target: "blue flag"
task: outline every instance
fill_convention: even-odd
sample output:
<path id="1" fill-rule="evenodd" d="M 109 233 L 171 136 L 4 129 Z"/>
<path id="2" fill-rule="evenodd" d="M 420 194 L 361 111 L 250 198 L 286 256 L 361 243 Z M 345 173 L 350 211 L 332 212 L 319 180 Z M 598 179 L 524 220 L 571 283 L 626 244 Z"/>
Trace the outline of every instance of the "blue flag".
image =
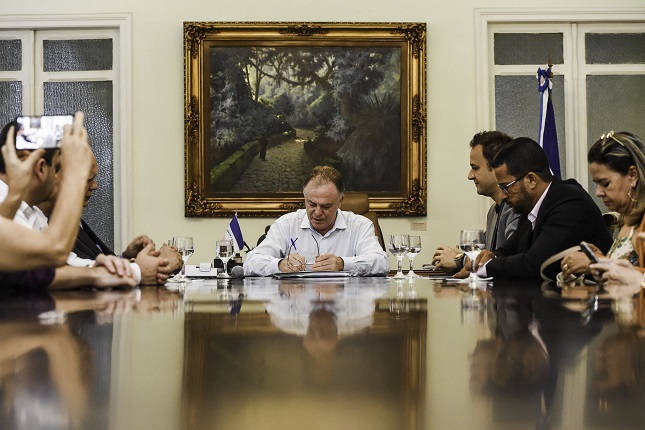
<path id="1" fill-rule="evenodd" d="M 244 242 L 240 226 L 237 218 L 237 214 L 235 214 L 230 223 L 227 229 L 225 235 L 225 239 L 233 241 L 233 245 L 235 252 L 239 252 L 240 250 L 244 248 Z"/>
<path id="2" fill-rule="evenodd" d="M 552 84 L 551 75 L 551 69 L 550 67 L 545 70 L 539 68 L 537 73 L 538 83 L 538 89 L 541 95 L 540 110 L 539 139 L 539 143 L 545 151 L 547 155 L 552 173 L 557 177 L 561 177 L 559 154 L 554 111 L 551 98 Z"/>

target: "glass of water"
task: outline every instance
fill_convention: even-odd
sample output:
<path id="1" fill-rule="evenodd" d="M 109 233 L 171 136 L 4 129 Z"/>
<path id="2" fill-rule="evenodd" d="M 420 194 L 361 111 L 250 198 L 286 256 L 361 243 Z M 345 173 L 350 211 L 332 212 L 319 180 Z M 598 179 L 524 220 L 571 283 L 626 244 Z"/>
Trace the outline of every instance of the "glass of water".
<path id="1" fill-rule="evenodd" d="M 419 278 L 419 275 L 415 274 L 413 270 L 413 261 L 416 256 L 421 252 L 421 237 L 416 235 L 409 235 L 408 238 L 409 242 L 408 245 L 408 249 L 406 255 L 408 257 L 410 265 L 409 267 L 409 271 L 407 275 L 409 279 L 414 279 Z"/>
<path id="2" fill-rule="evenodd" d="M 476 288 L 476 282 L 480 280 L 476 273 L 475 261 L 480 252 L 485 248 L 485 234 L 484 230 L 462 230 L 460 234 L 460 248 L 467 256 L 470 260 L 472 265 L 470 276 L 470 283 L 471 288 Z"/>
<path id="3" fill-rule="evenodd" d="M 181 255 L 183 261 L 181 273 L 177 278 L 177 282 L 185 283 L 190 281 L 188 279 L 185 275 L 185 265 L 188 260 L 194 253 L 193 238 L 191 237 L 174 237 L 172 240 L 172 246 L 174 246 Z"/>
<path id="4" fill-rule="evenodd" d="M 408 235 L 402 234 L 394 234 L 389 236 L 389 249 L 392 255 L 397 259 L 398 265 L 398 269 L 396 275 L 394 275 L 392 279 L 404 279 L 406 278 L 402 271 L 402 262 L 403 258 L 408 250 L 408 243 L 409 245 Z"/>
<path id="5" fill-rule="evenodd" d="M 231 240 L 221 240 L 216 242 L 216 257 L 220 259 L 223 263 L 223 270 L 222 277 L 231 277 L 228 273 L 227 264 L 229 260 L 233 257 L 233 244 Z"/>

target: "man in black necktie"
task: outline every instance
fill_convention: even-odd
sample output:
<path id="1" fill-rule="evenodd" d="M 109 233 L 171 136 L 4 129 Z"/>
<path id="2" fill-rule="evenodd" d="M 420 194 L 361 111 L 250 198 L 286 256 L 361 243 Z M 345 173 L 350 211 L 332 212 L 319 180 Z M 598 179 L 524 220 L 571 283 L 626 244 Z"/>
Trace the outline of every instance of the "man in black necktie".
<path id="1" fill-rule="evenodd" d="M 585 241 L 596 244 L 604 254 L 612 244 L 612 238 L 606 226 L 598 207 L 584 189 L 574 179 L 562 180 L 552 175 L 545 152 L 536 142 L 525 137 L 515 139 L 497 153 L 492 164 L 499 187 L 506 196 L 506 201 L 516 213 L 521 214 L 517 229 L 506 242 L 493 251 L 487 250 L 482 251 L 477 259 L 478 275 L 505 278 L 540 278 L 540 268 L 543 262 L 554 254 Z M 554 279 L 560 267 L 555 265 L 546 274 Z"/>
<path id="2" fill-rule="evenodd" d="M 102 241 L 85 221 L 81 219 L 81 225 L 73 252 L 80 258 L 91 259 L 95 259 L 99 254 L 114 255 L 115 253 Z M 183 262 L 180 255 L 177 250 L 164 244 L 158 251 L 151 251 L 150 254 L 155 257 L 160 257 L 168 261 L 168 265 L 160 268 L 161 273 L 158 273 L 158 283 L 164 283 L 167 276 L 178 272 L 181 268 Z M 128 259 L 136 259 L 140 252 L 144 250 L 148 246 L 154 249 L 154 242 L 146 235 L 139 235 L 132 240 L 121 254 L 121 257 Z M 87 183 L 86 193 L 84 200 L 84 208 L 88 205 L 93 192 L 99 188 L 96 180 L 99 170 L 98 163 L 94 155 L 92 165 Z M 141 270 L 146 273 L 145 267 Z"/>
<path id="3" fill-rule="evenodd" d="M 490 208 L 487 215 L 486 230 L 486 249 L 495 249 L 500 245 L 515 231 L 520 216 L 514 213 L 511 207 L 505 204 L 505 195 L 497 185 L 497 181 L 491 165 L 495 155 L 502 146 L 512 141 L 511 137 L 499 131 L 485 131 L 476 134 L 470 142 L 470 164 L 471 168 L 468 174 L 468 179 L 474 182 L 478 194 L 491 198 L 494 203 Z M 447 245 L 443 245 L 437 248 L 433 257 L 433 263 L 435 267 L 449 273 L 453 273 L 462 270 L 456 277 L 465 277 L 469 273 L 467 269 L 463 270 L 464 254 L 458 250 Z"/>
<path id="4" fill-rule="evenodd" d="M 95 233 L 85 221 L 81 219 L 81 225 L 73 252 L 77 254 L 80 258 L 94 259 L 100 254 L 113 255 L 115 254 Z M 153 241 L 147 235 L 140 235 L 135 237 L 121 254 L 122 257 L 127 259 L 136 258 L 137 254 Z M 99 170 L 98 163 L 94 155 L 93 160 L 84 200 L 84 208 L 88 205 L 93 192 L 99 188 L 96 180 Z"/>

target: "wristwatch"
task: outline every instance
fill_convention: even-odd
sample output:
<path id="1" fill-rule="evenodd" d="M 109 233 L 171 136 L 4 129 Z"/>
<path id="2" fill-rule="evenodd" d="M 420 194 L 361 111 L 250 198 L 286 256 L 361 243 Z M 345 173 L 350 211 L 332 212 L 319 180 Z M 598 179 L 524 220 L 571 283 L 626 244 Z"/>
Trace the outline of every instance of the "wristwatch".
<path id="1" fill-rule="evenodd" d="M 463 268 L 463 260 L 465 256 L 465 253 L 461 252 L 455 256 L 454 261 L 456 265 L 458 270 L 462 270 L 460 269 Z"/>

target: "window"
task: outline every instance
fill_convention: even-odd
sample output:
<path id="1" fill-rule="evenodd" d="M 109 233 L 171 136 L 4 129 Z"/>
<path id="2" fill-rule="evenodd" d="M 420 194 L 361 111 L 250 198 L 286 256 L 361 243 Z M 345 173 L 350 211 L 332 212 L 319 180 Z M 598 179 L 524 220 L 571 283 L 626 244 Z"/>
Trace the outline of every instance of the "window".
<path id="1" fill-rule="evenodd" d="M 121 186 L 130 175 L 129 163 L 122 163 L 129 150 L 128 126 L 130 121 L 123 114 L 128 111 L 129 97 L 123 90 L 128 87 L 129 69 L 126 53 L 129 49 L 129 17 L 101 17 L 94 19 L 49 20 L 32 17 L 1 20 L 0 43 L 0 121 L 3 125 L 19 114 L 65 114 L 83 110 L 91 145 L 100 165 L 98 180 L 99 186 L 83 216 L 108 245 L 120 249 L 130 235 L 129 187 Z"/>
<path id="2" fill-rule="evenodd" d="M 574 177 L 593 194 L 595 187 L 588 178 L 586 156 L 589 147 L 606 131 L 631 131 L 645 139 L 645 29 L 645 9 L 613 10 L 573 11 L 569 10 L 552 14 L 544 14 L 538 11 L 478 11 L 478 91 L 481 128 L 494 128 L 516 136 L 527 136 L 538 141 L 539 98 L 536 76 L 538 67 L 545 68 L 550 54 L 553 62 L 553 98 L 563 178 Z"/>

